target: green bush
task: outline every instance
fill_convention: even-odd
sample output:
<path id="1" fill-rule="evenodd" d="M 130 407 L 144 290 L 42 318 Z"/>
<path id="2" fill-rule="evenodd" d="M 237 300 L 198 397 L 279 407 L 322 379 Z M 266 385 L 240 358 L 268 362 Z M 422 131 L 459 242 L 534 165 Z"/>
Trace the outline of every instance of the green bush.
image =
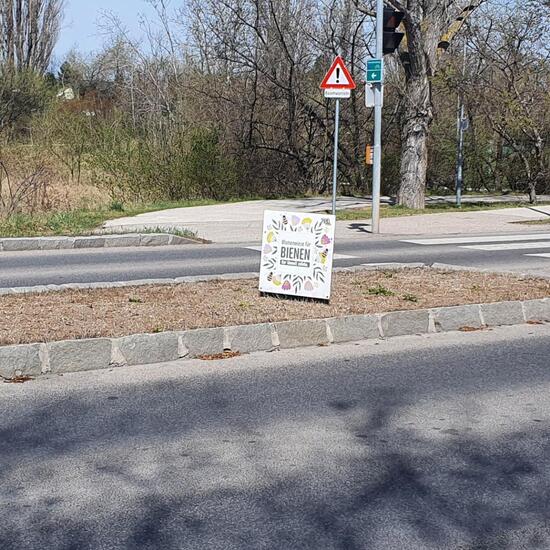
<path id="1" fill-rule="evenodd" d="M 238 195 L 236 162 L 222 152 L 218 132 L 212 129 L 196 128 L 186 131 L 180 130 L 155 132 L 151 130 L 133 131 L 120 114 L 111 119 L 98 119 L 93 121 L 93 148 L 90 152 L 88 163 L 93 167 L 96 181 L 108 189 L 112 201 L 134 200 L 182 200 L 204 198 L 219 200 L 228 199 Z"/>
<path id="2" fill-rule="evenodd" d="M 18 72 L 0 65 L 0 131 L 8 130 L 10 135 L 6 137 L 17 137 L 21 132 L 26 131 L 29 120 L 33 115 L 43 112 L 54 98 L 54 90 L 45 79 L 31 71 Z"/>
<path id="3" fill-rule="evenodd" d="M 223 200 L 231 198 L 238 194 L 237 181 L 238 180 L 235 162 L 222 152 L 219 141 L 219 135 L 217 131 L 208 129 L 195 129 L 191 135 L 189 150 L 184 160 L 185 176 L 189 183 L 193 185 L 199 195 L 205 198 L 212 198 L 216 200 Z"/>

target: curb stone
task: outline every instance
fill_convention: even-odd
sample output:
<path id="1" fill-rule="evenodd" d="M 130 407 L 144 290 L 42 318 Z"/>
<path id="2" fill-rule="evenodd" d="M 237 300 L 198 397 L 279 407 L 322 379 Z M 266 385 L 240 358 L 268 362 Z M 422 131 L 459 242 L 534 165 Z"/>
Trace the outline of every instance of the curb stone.
<path id="1" fill-rule="evenodd" d="M 486 326 L 499 326 L 520 324 L 526 321 L 523 308 L 521 302 L 499 302 L 501 303 L 484 304 L 480 306 L 482 318 Z"/>
<path id="2" fill-rule="evenodd" d="M 112 340 L 107 338 L 98 338 L 96 339 L 72 340 L 48 343 L 47 347 L 50 371 L 55 374 L 63 373 L 105 369 L 109 367 L 111 363 L 112 349 Z"/>
<path id="3" fill-rule="evenodd" d="M 167 233 L 132 233 L 116 235 L 106 233 L 99 235 L 68 237 L 64 236 L 56 237 L 30 237 L 0 238 L 0 251 L 27 251 L 50 250 L 83 249 L 92 248 L 136 247 L 167 246 L 189 244 L 204 244 L 204 240 L 197 240 Z"/>
<path id="4" fill-rule="evenodd" d="M 331 343 L 339 343 L 343 342 L 367 339 L 375 339 L 380 337 L 379 317 L 375 315 L 355 315 L 338 318 L 331 318 L 326 320 L 330 333 L 330 337 Z"/>
<path id="5" fill-rule="evenodd" d="M 167 285 L 172 285 L 184 283 L 191 283 L 230 280 L 251 279 L 259 277 L 259 272 L 240 272 L 242 273 L 203 275 L 198 275 L 184 276 L 175 278 L 157 279 L 148 279 L 113 282 L 77 283 L 69 283 L 57 285 L 52 284 L 48 285 L 40 285 L 28 287 L 20 287 L 0 288 L 0 295 L 15 294 L 26 294 L 52 292 L 60 292 L 66 290 L 84 290 L 118 288 L 123 288 L 143 286 L 158 284 Z M 340 272 L 344 273 L 366 271 L 378 269 L 382 266 L 393 269 L 402 269 L 428 267 L 428 265 L 415 263 L 411 264 L 401 263 L 403 264 L 377 264 L 378 267 L 368 265 L 348 267 L 334 268 L 333 272 Z"/>
<path id="6" fill-rule="evenodd" d="M 397 311 L 381 315 L 381 329 L 383 337 L 391 337 L 418 334 L 424 334 L 430 332 L 430 310 L 411 310 L 407 311 Z"/>
<path id="7" fill-rule="evenodd" d="M 458 330 L 467 327 L 478 328 L 482 328 L 484 324 L 481 317 L 480 305 L 465 305 L 463 306 L 445 307 L 432 310 L 432 314 L 434 319 L 435 329 L 438 332 L 444 332 Z"/>
<path id="8" fill-rule="evenodd" d="M 182 343 L 187 356 L 192 357 L 196 357 L 200 355 L 210 355 L 224 352 L 224 328 L 219 327 L 210 329 L 198 329 L 185 332 L 182 333 Z"/>
<path id="9" fill-rule="evenodd" d="M 541 300 L 531 300 L 523 302 L 523 306 L 525 314 L 526 321 L 550 322 L 550 299 L 546 298 Z"/>
<path id="10" fill-rule="evenodd" d="M 0 347 L 0 377 L 9 378 L 18 375 L 38 376 L 50 373 L 54 374 L 111 368 L 128 365 L 145 365 L 220 353 L 226 351 L 250 352 L 292 348 L 439 332 L 448 332 L 470 326 L 477 327 L 521 324 L 527 321 L 550 322 L 550 298 L 538 300 L 467 305 L 419 310 L 398 311 L 373 315 L 355 315 L 336 318 L 291 321 L 152 334 L 140 334 L 123 337 L 60 341 L 43 344 L 28 344 Z"/>
<path id="11" fill-rule="evenodd" d="M 40 344 L 31 344 L 29 345 L 0 347 L 0 377 L 9 379 L 19 375 L 36 376 L 42 374 L 42 365 L 40 349 Z"/>
<path id="12" fill-rule="evenodd" d="M 225 328 L 224 344 L 224 348 L 233 351 L 237 351 L 243 353 L 249 353 L 255 351 L 267 351 L 280 345 L 273 339 L 274 327 L 270 324 L 257 324 L 253 325 L 248 325 L 229 327 Z"/>
<path id="13" fill-rule="evenodd" d="M 0 295 L 17 294 L 27 294 L 51 292 L 60 292 L 66 290 L 84 290 L 137 287 L 151 285 L 174 285 L 178 284 L 216 281 L 253 279 L 259 276 L 259 272 L 243 272 L 237 273 L 206 275 L 195 275 L 161 279 L 148 279 L 112 282 L 75 283 L 40 285 L 29 287 L 18 287 L 0 288 Z M 492 271 L 464 266 L 454 266 L 446 264 L 398 263 L 367 264 L 349 267 L 341 267 L 332 269 L 336 273 L 353 273 L 383 269 L 394 270 L 403 269 L 426 268 L 455 271 L 495 273 Z M 519 277 L 550 280 L 550 276 L 508 272 L 498 272 L 497 274 Z"/>
<path id="14" fill-rule="evenodd" d="M 425 264 L 425 267 L 443 271 L 460 271 L 476 273 L 507 275 L 522 278 L 531 279 L 535 278 L 536 279 L 550 280 L 550 275 L 534 273 L 502 270 L 495 271 L 494 269 L 488 268 L 483 268 L 450 264 L 435 262 L 436 263 Z"/>
<path id="15" fill-rule="evenodd" d="M 330 342 L 328 331 L 328 325 L 326 320 L 314 319 L 313 320 L 293 321 L 279 322 L 275 323 L 275 329 L 279 338 L 279 348 L 284 349 L 329 344 Z"/>
<path id="16" fill-rule="evenodd" d="M 179 335 L 173 332 L 165 332 L 167 333 L 149 334 L 138 334 L 119 338 L 116 342 L 116 350 L 121 354 L 121 358 L 115 362 L 123 361 L 127 366 L 139 365 L 143 357 L 147 357 L 149 363 L 159 363 L 173 361 L 181 358 L 180 354 Z"/>

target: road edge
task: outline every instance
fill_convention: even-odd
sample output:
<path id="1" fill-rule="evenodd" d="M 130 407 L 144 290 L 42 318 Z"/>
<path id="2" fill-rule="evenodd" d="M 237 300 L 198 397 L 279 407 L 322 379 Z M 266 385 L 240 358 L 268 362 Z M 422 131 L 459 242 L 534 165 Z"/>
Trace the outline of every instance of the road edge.
<path id="1" fill-rule="evenodd" d="M 0 347 L 0 377 L 7 380 L 22 376 L 38 377 L 42 375 L 109 369 L 116 367 L 146 365 L 220 354 L 227 351 L 243 353 L 328 345 L 348 342 L 456 331 L 477 331 L 493 327 L 528 323 L 537 324 L 550 322 L 550 298 L 534 300 L 488 303 L 363 315 L 356 315 L 333 318 L 290 321 L 149 334 L 138 334 L 115 338 L 100 338 L 16 345 Z"/>
<path id="2" fill-rule="evenodd" d="M 229 280 L 252 279 L 259 277 L 259 272 L 239 272 L 233 273 L 206 275 L 193 275 L 171 278 L 148 279 L 110 282 L 78 283 L 73 283 L 38 285 L 26 287 L 8 287 L 0 288 L 0 296 L 18 294 L 37 294 L 53 292 L 61 292 L 67 290 L 89 290 L 119 288 L 127 288 L 154 285 L 175 285 L 179 284 Z M 333 268 L 333 273 L 354 273 L 364 271 L 389 270 L 427 268 L 446 271 L 460 271 L 482 273 L 494 273 L 522 278 L 550 280 L 550 276 L 538 274 L 522 273 L 511 271 L 500 271 L 496 272 L 492 269 L 488 269 L 440 263 L 407 263 L 390 262 L 384 263 L 361 264 L 349 267 L 339 267 Z"/>

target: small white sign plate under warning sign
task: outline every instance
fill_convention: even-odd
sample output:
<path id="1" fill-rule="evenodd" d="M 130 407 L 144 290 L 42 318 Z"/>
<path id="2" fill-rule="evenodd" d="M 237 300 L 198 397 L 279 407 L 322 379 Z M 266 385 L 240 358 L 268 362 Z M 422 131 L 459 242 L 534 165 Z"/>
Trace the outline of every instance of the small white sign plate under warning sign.
<path id="1" fill-rule="evenodd" d="M 351 90 L 349 89 L 336 89 L 330 88 L 324 90 L 324 98 L 346 99 L 351 97 Z"/>

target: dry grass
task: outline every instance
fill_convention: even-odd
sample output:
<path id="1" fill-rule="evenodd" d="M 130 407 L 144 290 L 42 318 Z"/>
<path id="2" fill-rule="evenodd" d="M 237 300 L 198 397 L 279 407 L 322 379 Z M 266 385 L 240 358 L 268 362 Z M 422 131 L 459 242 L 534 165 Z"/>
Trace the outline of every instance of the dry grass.
<path id="1" fill-rule="evenodd" d="M 256 279 L 244 280 L 86 291 L 71 291 L 34 295 L 0 296 L 0 345 L 106 336 L 121 336 L 136 333 L 144 333 L 311 318 L 326 318 L 336 316 L 509 300 L 537 299 L 550 296 L 550 281 L 480 273 L 448 272 L 425 269 L 411 269 L 401 271 L 346 273 L 337 273 L 334 278 L 332 302 L 328 304 L 259 296 Z"/>
<path id="2" fill-rule="evenodd" d="M 34 213 L 64 211 L 80 208 L 99 208 L 109 203 L 109 196 L 95 185 L 90 176 L 85 170 L 78 183 L 76 177 L 72 179 L 66 167 L 57 159 L 43 149 L 28 145 L 16 145 L 6 146 L 0 144 L 0 161 L 2 165 L 0 172 L 0 203 L 4 202 L 4 210 L 8 209 L 9 213 Z M 35 186 L 23 191 L 26 182 L 36 173 L 42 173 L 41 177 L 35 182 Z"/>

